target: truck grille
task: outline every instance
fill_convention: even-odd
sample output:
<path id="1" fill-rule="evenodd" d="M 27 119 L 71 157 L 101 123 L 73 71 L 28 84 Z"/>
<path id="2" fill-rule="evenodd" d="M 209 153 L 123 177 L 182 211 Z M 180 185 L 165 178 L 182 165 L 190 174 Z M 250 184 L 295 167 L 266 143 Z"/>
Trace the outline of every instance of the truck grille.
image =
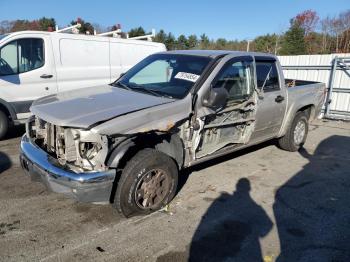
<path id="1" fill-rule="evenodd" d="M 48 153 L 58 159 L 61 164 L 65 164 L 67 162 L 74 162 L 76 159 L 76 151 L 75 146 L 72 139 L 68 140 L 72 142 L 66 142 L 67 137 L 69 137 L 70 133 L 62 127 L 52 124 L 41 119 L 37 117 L 33 117 L 28 123 L 27 134 L 35 144 Z"/>

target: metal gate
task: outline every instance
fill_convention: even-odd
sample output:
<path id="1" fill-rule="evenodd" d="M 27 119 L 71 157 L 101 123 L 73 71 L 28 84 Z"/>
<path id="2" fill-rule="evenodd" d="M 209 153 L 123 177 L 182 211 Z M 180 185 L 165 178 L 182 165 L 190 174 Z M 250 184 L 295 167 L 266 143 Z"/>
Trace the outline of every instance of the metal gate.
<path id="1" fill-rule="evenodd" d="M 326 83 L 327 89 L 327 98 L 324 105 L 323 110 L 324 117 L 338 119 L 350 119 L 350 54 L 333 54 L 329 55 L 313 55 L 291 56 L 280 56 L 279 58 L 286 78 L 323 82 Z"/>

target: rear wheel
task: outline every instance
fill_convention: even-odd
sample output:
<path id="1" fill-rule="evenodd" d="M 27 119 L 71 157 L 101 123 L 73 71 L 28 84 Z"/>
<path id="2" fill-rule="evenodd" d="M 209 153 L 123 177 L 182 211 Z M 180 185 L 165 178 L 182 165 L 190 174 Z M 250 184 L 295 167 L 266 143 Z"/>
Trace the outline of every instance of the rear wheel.
<path id="1" fill-rule="evenodd" d="M 293 152 L 298 150 L 299 148 L 303 146 L 306 140 L 308 132 L 308 120 L 307 115 L 303 112 L 298 112 L 295 117 L 289 129 L 285 135 L 285 136 L 279 138 L 279 145 L 282 149 Z"/>
<path id="2" fill-rule="evenodd" d="M 4 138 L 8 131 L 9 127 L 9 119 L 7 115 L 2 111 L 0 109 L 0 140 L 2 140 Z"/>
<path id="3" fill-rule="evenodd" d="M 127 217 L 135 215 L 146 214 L 160 209 L 170 202 L 174 196 L 176 191 L 178 179 L 178 170 L 174 160 L 163 153 L 153 149 L 145 149 L 138 152 L 126 165 L 122 172 L 117 188 L 113 204 L 116 209 Z"/>

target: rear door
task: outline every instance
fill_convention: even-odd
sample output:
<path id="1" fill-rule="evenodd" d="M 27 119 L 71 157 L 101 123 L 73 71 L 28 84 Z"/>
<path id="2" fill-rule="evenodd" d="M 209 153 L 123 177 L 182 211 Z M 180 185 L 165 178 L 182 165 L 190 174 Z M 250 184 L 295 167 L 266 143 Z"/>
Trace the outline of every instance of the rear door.
<path id="1" fill-rule="evenodd" d="M 0 77 L 1 97 L 12 105 L 16 112 L 18 120 L 28 117 L 29 113 L 29 108 L 33 100 L 57 92 L 57 84 L 52 52 L 51 40 L 48 35 L 37 35 L 29 34 L 22 34 L 14 39 L 10 39 L 0 48 Z"/>
<path id="2" fill-rule="evenodd" d="M 276 61 L 273 57 L 255 57 L 256 68 L 257 86 L 261 91 L 258 101 L 255 129 L 252 139 L 253 141 L 266 139 L 277 136 L 283 121 L 286 105 L 286 101 L 285 88 L 284 88 L 278 73 Z"/>

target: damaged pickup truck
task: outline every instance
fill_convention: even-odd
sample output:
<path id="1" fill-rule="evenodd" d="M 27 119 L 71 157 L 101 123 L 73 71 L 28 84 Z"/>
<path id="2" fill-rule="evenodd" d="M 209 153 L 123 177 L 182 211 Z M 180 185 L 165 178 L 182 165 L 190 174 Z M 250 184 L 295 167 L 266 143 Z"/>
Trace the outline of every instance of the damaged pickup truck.
<path id="1" fill-rule="evenodd" d="M 308 131 L 308 122 L 319 114 L 324 101 L 325 84 L 298 80 L 285 80 L 277 56 L 260 53 L 224 51 L 172 51 L 151 55 L 132 68 L 118 80 L 110 85 L 66 92 L 38 99 L 31 107 L 32 116 L 28 121 L 25 134 L 22 139 L 20 160 L 23 168 L 33 179 L 41 181 L 52 191 L 62 193 L 85 202 L 108 202 L 126 216 L 148 213 L 159 209 L 171 201 L 175 194 L 180 170 L 199 163 L 276 137 L 282 150 L 295 151 L 304 144 Z"/>

